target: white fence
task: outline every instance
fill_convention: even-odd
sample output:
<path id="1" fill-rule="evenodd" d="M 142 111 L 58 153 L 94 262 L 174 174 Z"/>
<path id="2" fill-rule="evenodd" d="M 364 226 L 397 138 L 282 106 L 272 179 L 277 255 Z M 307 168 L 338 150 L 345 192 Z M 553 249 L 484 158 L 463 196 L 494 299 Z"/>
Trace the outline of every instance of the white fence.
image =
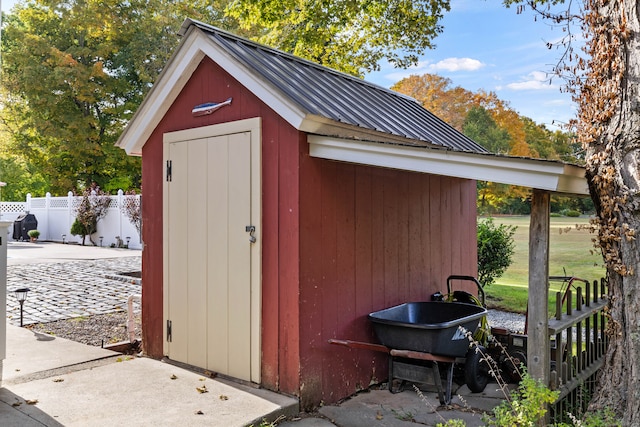
<path id="1" fill-rule="evenodd" d="M 76 209 L 82 200 L 82 196 L 74 196 L 70 191 L 67 197 L 52 197 L 48 192 L 46 197 L 35 198 L 28 194 L 25 202 L 0 202 L 0 219 L 14 221 L 20 215 L 28 212 L 35 215 L 38 222 L 37 228 L 40 232 L 40 240 L 71 243 L 76 242 L 81 244 L 82 236 L 72 236 L 70 230 L 76 216 Z M 140 195 L 124 195 L 123 191 L 119 190 L 117 196 L 110 196 L 111 200 L 105 217 L 100 220 L 97 225 L 98 230 L 92 237 L 95 243 L 104 246 L 118 245 L 118 237 L 122 243 L 133 249 L 142 249 L 142 242 L 134 225 L 124 212 L 125 199 L 133 200 L 140 207 Z M 9 237 L 13 235 L 13 227 L 9 228 Z M 85 244 L 91 244 L 87 237 Z"/>

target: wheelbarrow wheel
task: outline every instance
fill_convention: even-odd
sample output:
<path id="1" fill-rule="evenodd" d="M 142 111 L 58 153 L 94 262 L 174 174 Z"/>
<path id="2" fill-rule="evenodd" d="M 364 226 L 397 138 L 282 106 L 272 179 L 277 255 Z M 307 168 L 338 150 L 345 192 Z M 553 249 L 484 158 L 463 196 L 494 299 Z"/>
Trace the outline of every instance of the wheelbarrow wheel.
<path id="1" fill-rule="evenodd" d="M 489 380 L 489 368 L 488 363 L 484 358 L 488 354 L 486 348 L 480 344 L 469 349 L 466 355 L 465 366 L 465 381 L 471 392 L 478 393 L 484 390 Z"/>

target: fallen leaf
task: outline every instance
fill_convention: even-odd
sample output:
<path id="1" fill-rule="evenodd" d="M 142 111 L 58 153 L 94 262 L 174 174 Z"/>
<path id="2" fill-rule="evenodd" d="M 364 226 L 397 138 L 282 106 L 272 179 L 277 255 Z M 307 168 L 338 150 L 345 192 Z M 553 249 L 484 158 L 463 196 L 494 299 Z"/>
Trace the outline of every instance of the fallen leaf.
<path id="1" fill-rule="evenodd" d="M 38 400 L 36 399 L 32 399 L 34 400 L 26 400 L 25 403 L 29 405 L 34 405 L 38 403 Z"/>
<path id="2" fill-rule="evenodd" d="M 206 379 L 204 378 L 199 378 L 199 381 L 206 381 Z"/>
<path id="3" fill-rule="evenodd" d="M 196 390 L 200 393 L 207 393 L 208 391 L 206 387 L 206 385 L 201 386 L 203 387 L 197 387 Z"/>
<path id="4" fill-rule="evenodd" d="M 376 420 L 381 420 L 385 417 L 378 411 L 376 415 Z"/>
<path id="5" fill-rule="evenodd" d="M 170 379 L 173 380 L 177 379 L 178 377 L 174 374 L 172 375 L 171 375 Z"/>
<path id="6" fill-rule="evenodd" d="M 62 382 L 65 380 L 62 378 L 57 378 L 52 380 L 54 381 L 52 382 L 60 383 L 58 382 Z"/>
<path id="7" fill-rule="evenodd" d="M 229 399 L 229 397 L 225 395 L 221 395 L 220 394 L 219 399 L 225 401 Z"/>
<path id="8" fill-rule="evenodd" d="M 199 410 L 194 413 L 197 415 L 204 415 L 204 413 L 200 410 Z"/>
<path id="9" fill-rule="evenodd" d="M 17 407 L 21 405 L 23 403 L 21 402 L 17 401 L 19 402 L 14 402 L 12 405 L 12 407 Z"/>

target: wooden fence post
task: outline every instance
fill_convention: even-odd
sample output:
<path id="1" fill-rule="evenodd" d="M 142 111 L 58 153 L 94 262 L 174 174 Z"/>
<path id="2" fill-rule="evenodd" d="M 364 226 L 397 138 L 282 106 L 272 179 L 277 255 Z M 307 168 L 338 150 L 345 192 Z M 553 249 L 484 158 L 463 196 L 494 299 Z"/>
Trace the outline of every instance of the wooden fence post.
<path id="1" fill-rule="evenodd" d="M 549 386 L 550 354 L 550 345 L 548 333 L 548 294 L 550 217 L 550 195 L 549 191 L 534 190 L 532 196 L 529 241 L 529 277 L 528 288 L 529 292 L 528 303 L 528 351 L 527 360 L 528 372 L 532 377 L 541 381 L 545 386 Z"/>

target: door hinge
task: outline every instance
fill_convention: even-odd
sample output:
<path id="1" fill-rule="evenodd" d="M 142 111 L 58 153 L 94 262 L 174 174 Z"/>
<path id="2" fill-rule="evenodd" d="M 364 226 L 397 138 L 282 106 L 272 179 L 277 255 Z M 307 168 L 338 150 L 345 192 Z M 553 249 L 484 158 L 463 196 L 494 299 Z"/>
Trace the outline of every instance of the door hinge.
<path id="1" fill-rule="evenodd" d="M 171 182 L 172 180 L 172 162 L 171 160 L 167 160 L 166 163 L 166 180 L 167 182 Z"/>
<path id="2" fill-rule="evenodd" d="M 167 320 L 166 323 L 166 334 L 167 334 L 166 338 L 168 342 L 172 342 L 172 324 L 171 320 Z"/>

